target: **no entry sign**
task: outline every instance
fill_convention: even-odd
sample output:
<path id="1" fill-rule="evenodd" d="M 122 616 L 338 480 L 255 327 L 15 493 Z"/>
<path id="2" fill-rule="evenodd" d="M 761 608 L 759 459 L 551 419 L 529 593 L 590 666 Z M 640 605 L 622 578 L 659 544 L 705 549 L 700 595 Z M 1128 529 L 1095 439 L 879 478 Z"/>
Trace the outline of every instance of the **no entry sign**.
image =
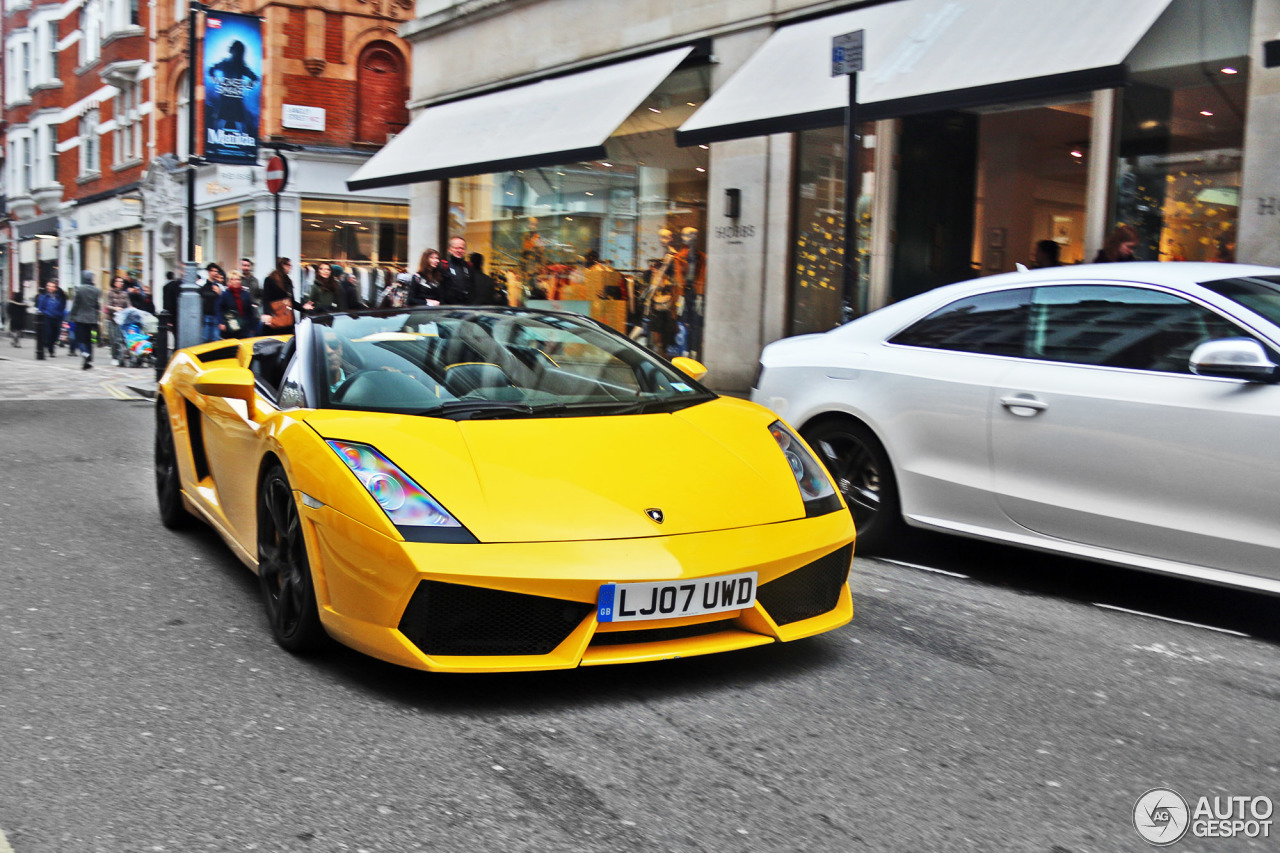
<path id="1" fill-rule="evenodd" d="M 279 194 L 286 187 L 288 178 L 288 166 L 283 157 L 277 155 L 270 158 L 266 165 L 266 182 L 268 190 L 273 194 Z"/>

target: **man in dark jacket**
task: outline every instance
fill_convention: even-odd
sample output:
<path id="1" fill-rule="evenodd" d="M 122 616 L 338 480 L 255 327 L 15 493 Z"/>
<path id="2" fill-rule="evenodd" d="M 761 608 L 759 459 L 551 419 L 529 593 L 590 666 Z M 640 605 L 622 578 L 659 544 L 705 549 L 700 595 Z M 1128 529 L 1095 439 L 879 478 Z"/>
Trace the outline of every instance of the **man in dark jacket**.
<path id="1" fill-rule="evenodd" d="M 46 350 L 49 357 L 55 357 L 57 341 L 61 328 L 65 311 L 65 304 L 58 294 L 57 281 L 50 279 L 45 286 L 45 291 L 39 294 L 36 301 L 36 306 L 38 317 L 36 359 L 44 359 Z"/>
<path id="2" fill-rule="evenodd" d="M 217 340 L 219 336 L 219 320 L 217 312 L 217 303 L 225 282 L 224 270 L 216 263 L 209 263 L 206 268 L 206 279 L 200 288 L 202 317 L 202 327 L 201 342 L 207 342 Z"/>
<path id="3" fill-rule="evenodd" d="M 448 255 L 444 270 L 441 299 L 441 304 L 467 305 L 476 304 L 477 286 L 475 272 L 466 258 L 466 240 L 459 236 L 454 236 L 449 240 Z"/>
<path id="4" fill-rule="evenodd" d="M 181 282 L 174 271 L 166 271 L 166 281 L 162 289 L 162 302 L 163 312 L 167 315 L 165 320 L 167 328 L 172 331 L 175 347 L 177 340 L 177 331 L 179 308 L 179 302 L 181 291 Z"/>
<path id="5" fill-rule="evenodd" d="M 92 271 L 84 270 L 81 274 L 81 284 L 73 292 L 71 307 L 67 318 L 75 327 L 75 350 L 79 350 L 83 360 L 82 369 L 92 369 L 94 337 L 99 327 L 100 309 L 100 293 L 94 282 Z"/>

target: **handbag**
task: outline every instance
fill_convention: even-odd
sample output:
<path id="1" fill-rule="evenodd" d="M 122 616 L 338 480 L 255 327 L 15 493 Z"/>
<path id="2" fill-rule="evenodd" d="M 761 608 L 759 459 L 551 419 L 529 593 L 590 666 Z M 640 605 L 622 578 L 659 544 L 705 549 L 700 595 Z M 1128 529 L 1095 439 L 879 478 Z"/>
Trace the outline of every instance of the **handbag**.
<path id="1" fill-rule="evenodd" d="M 291 327 L 295 324 L 291 299 L 285 298 L 268 303 L 266 314 L 263 319 L 263 326 L 270 328 L 276 328 Z"/>

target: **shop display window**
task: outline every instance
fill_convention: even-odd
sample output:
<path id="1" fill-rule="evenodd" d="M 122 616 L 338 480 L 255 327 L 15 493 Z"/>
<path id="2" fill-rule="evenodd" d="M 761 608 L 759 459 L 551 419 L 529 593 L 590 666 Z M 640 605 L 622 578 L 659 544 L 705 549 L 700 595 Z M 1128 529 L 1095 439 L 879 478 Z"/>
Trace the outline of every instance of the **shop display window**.
<path id="1" fill-rule="evenodd" d="M 827 331 L 866 311 L 870 277 L 871 210 L 875 163 L 874 124 L 867 123 L 860 126 L 859 191 L 855 217 L 857 265 L 853 292 L 845 292 L 845 185 L 846 163 L 845 129 L 841 127 L 803 131 L 796 135 L 795 211 L 789 298 L 789 335 Z"/>
<path id="2" fill-rule="evenodd" d="M 317 267 L 321 262 L 339 266 L 343 272 L 355 275 L 357 287 L 365 303 L 376 304 L 378 294 L 391 282 L 395 273 L 408 268 L 408 227 L 409 207 L 405 205 L 330 201 L 316 199 L 302 199 L 302 215 L 300 285 L 305 291 L 314 279 Z"/>
<path id="3" fill-rule="evenodd" d="M 1019 263 L 1031 267 L 1076 263 L 1085 261 L 1083 243 L 1093 107 L 1091 98 L 1078 97 L 1058 103 L 1015 109 L 1004 108 L 978 116 L 977 190 L 974 208 L 972 266 L 975 276 L 1014 271 Z"/>
<path id="4" fill-rule="evenodd" d="M 569 310 L 591 315 L 663 355 L 700 357 L 706 280 L 706 246 L 708 149 L 704 146 L 677 147 L 673 133 L 708 96 L 708 69 L 700 67 L 677 70 L 641 104 L 606 143 L 607 159 L 475 176 L 448 181 L 448 218 L 438 248 L 443 250 L 450 235 L 461 235 L 468 241 L 468 252 L 483 255 L 486 271 L 496 279 L 509 304 Z"/>
<path id="5" fill-rule="evenodd" d="M 1247 57 L 1213 63 L 1211 68 L 1173 68 L 1137 75 L 1134 85 L 1124 90 L 1119 161 L 1117 170 L 1116 221 L 1136 227 L 1141 239 L 1135 255 L 1141 260 L 1234 262 L 1239 215 L 1244 125 L 1248 90 Z"/>

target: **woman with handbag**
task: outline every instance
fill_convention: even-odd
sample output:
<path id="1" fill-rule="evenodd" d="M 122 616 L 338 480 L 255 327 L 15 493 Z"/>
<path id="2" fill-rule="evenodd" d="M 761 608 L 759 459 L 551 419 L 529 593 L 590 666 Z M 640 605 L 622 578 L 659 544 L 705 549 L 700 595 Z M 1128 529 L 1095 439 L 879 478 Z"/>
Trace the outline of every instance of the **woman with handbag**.
<path id="1" fill-rule="evenodd" d="M 227 288 L 219 296 L 217 307 L 220 334 L 222 339 L 235 339 L 254 336 L 257 332 L 258 326 L 257 310 L 251 295 L 243 286 L 241 273 L 233 270 L 227 277 Z"/>
<path id="2" fill-rule="evenodd" d="M 289 274 L 292 264 L 288 258 L 277 258 L 276 268 L 266 278 L 263 283 L 262 300 L 263 304 L 262 323 L 262 333 L 268 335 L 293 334 L 295 322 L 293 304 L 293 283 Z"/>

